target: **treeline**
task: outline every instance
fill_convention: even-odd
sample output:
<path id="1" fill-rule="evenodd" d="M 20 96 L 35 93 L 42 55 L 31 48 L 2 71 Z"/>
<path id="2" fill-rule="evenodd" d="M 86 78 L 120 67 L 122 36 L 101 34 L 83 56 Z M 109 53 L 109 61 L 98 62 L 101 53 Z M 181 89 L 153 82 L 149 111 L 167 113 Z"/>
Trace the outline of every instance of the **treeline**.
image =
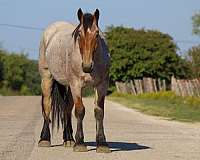
<path id="1" fill-rule="evenodd" d="M 149 30 L 141 29 L 137 30 L 132 28 L 126 28 L 121 26 L 117 27 L 112 26 L 107 28 L 106 36 L 108 43 L 111 56 L 111 69 L 110 73 L 111 85 L 114 85 L 115 81 L 127 82 L 136 79 L 141 79 L 144 77 L 152 77 L 150 78 L 165 80 L 169 85 L 172 75 L 178 79 L 186 78 L 192 78 L 200 76 L 200 51 L 199 47 L 195 47 L 189 50 L 186 56 L 182 56 L 177 54 L 178 48 L 172 37 L 169 35 L 156 30 Z"/>
<path id="2" fill-rule="evenodd" d="M 169 84 L 172 76 L 178 79 L 187 79 L 200 77 L 200 46 L 197 46 L 190 49 L 185 56 L 177 54 L 178 48 L 172 37 L 159 31 L 153 30 L 126 28 L 121 26 L 117 27 L 111 26 L 106 29 L 105 35 L 108 43 L 111 56 L 110 83 L 110 90 L 112 93 L 115 81 L 124 82 L 129 82 L 135 79 L 141 79 L 144 77 L 151 77 L 151 78 L 164 80 Z M 22 54 L 11 54 L 4 50 L 0 49 L 0 94 L 7 95 L 19 94 L 20 95 L 38 95 L 41 93 L 40 84 L 40 77 L 38 71 L 38 66 L 37 61 L 28 59 L 26 55 Z"/>
<path id="3" fill-rule="evenodd" d="M 108 42 L 111 55 L 112 59 L 111 74 L 111 79 L 115 81 L 126 81 L 138 78 L 147 77 L 166 79 L 170 80 L 171 76 L 173 75 L 179 78 L 184 78 L 189 77 L 191 73 L 188 64 L 187 60 L 177 54 L 178 48 L 170 35 L 162 33 L 158 31 L 150 30 L 143 30 L 145 29 L 136 30 L 132 28 L 116 27 L 110 27 L 107 29 L 106 36 Z"/>
<path id="4" fill-rule="evenodd" d="M 0 49 L 0 94 L 3 95 L 38 95 L 41 93 L 40 86 L 40 78 L 38 70 L 38 64 L 36 60 L 32 60 L 28 59 L 26 55 L 22 54 L 17 54 L 9 53 L 6 51 L 2 49 Z"/>

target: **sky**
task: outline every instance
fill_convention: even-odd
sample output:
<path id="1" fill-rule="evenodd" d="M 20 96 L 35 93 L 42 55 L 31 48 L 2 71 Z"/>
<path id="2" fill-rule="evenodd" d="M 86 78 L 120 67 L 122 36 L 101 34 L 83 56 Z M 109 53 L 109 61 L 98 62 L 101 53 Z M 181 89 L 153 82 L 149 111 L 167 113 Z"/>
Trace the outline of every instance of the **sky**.
<path id="1" fill-rule="evenodd" d="M 139 30 L 141 28 L 158 30 L 162 32 L 167 33 L 173 37 L 174 41 L 178 46 L 180 48 L 179 53 L 184 53 L 192 46 L 200 44 L 200 37 L 192 35 L 192 23 L 191 18 L 193 14 L 200 10 L 200 0 L 124 0 L 122 1 L 112 0 L 44 0 L 0 0 L 0 43 L 3 48 L 11 52 L 26 52 L 31 59 L 38 59 L 38 51 L 40 38 L 42 33 L 41 29 L 46 27 L 53 22 L 62 20 L 77 24 L 78 23 L 77 16 L 77 12 L 78 8 L 82 8 L 83 12 L 94 12 L 97 7 L 100 11 L 100 18 L 99 22 L 101 30 L 104 31 L 106 27 L 112 25 L 117 26 L 122 25 L 126 27 L 132 27 Z M 17 26 L 22 26 L 33 27 L 31 28 L 17 28 Z M 5 24 L 14 25 L 13 27 L 5 26 Z"/>

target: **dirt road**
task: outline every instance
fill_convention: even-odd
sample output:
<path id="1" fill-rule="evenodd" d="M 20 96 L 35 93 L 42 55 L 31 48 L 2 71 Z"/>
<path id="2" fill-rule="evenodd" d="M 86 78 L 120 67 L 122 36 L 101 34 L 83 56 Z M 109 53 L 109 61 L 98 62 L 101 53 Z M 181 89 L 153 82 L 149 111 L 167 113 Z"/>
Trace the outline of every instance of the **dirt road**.
<path id="1" fill-rule="evenodd" d="M 118 160 L 116 159 L 124 160 L 128 159 L 133 160 L 178 160 L 176 159 L 185 160 L 200 160 L 200 125 L 187 124 L 176 122 L 172 122 L 149 116 L 144 115 L 136 111 L 124 107 L 116 103 L 108 101 L 106 102 L 105 125 L 105 130 L 109 144 L 112 149 L 112 153 L 108 154 L 97 154 L 95 151 L 95 120 L 93 114 L 93 99 L 85 99 L 84 101 L 86 108 L 86 115 L 84 121 L 85 140 L 87 143 L 89 151 L 85 153 L 74 153 L 71 148 L 66 148 L 62 146 L 62 136 L 61 131 L 54 134 L 52 141 L 52 147 L 48 148 L 38 148 L 37 144 L 41 129 L 42 121 L 40 102 L 40 97 L 0 97 L 0 160 L 73 160 L 104 159 L 108 160 L 111 159 Z M 75 123 L 75 119 L 73 115 L 73 119 Z"/>

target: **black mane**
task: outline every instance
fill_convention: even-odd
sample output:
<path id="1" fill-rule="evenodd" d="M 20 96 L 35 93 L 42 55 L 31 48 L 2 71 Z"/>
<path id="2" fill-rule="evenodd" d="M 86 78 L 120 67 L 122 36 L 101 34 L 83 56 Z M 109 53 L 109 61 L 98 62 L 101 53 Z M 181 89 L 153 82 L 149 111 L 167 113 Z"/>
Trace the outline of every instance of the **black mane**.
<path id="1" fill-rule="evenodd" d="M 84 32 L 86 32 L 88 28 L 91 28 L 93 23 L 93 21 L 94 19 L 92 14 L 90 13 L 85 13 L 83 16 L 83 24 Z M 80 23 L 75 29 L 72 34 L 72 37 L 74 37 L 75 42 L 78 36 L 78 31 L 81 25 Z"/>
<path id="2" fill-rule="evenodd" d="M 93 22 L 93 18 L 94 19 L 92 14 L 88 13 L 87 13 L 83 15 L 83 23 L 84 31 L 86 32 L 87 29 L 92 27 Z"/>

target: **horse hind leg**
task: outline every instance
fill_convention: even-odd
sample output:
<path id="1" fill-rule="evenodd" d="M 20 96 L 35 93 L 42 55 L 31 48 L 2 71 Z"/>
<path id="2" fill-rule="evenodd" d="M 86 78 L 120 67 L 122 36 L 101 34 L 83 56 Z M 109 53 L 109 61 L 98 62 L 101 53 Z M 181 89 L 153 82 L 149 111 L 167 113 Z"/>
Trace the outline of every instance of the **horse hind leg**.
<path id="1" fill-rule="evenodd" d="M 52 77 L 48 71 L 47 70 L 47 75 L 45 71 L 45 77 L 42 77 L 41 85 L 42 93 L 42 112 L 44 120 L 43 126 L 40 137 L 40 140 L 38 144 L 39 147 L 49 147 L 51 144 L 51 136 L 49 127 L 50 119 L 51 105 L 51 92 L 53 81 Z"/>
<path id="2" fill-rule="evenodd" d="M 69 147 L 74 145 L 73 133 L 71 119 L 71 113 L 74 105 L 70 88 L 61 84 L 55 80 L 54 79 L 53 83 L 51 95 L 51 105 L 52 113 L 51 111 L 52 119 L 52 131 L 54 127 L 56 122 L 57 122 L 57 129 L 58 131 L 60 124 L 60 120 L 62 124 L 62 126 L 64 129 L 63 133 L 63 137 L 64 143 L 63 143 L 65 147 Z"/>
<path id="3" fill-rule="evenodd" d="M 70 87 L 68 87 L 67 94 L 67 99 L 66 101 L 67 105 L 64 111 L 64 113 L 66 116 L 66 122 L 64 124 L 63 138 L 64 142 L 63 143 L 65 147 L 73 147 L 75 143 L 73 136 L 72 119 L 71 121 L 72 111 L 74 104 L 71 92 Z"/>

